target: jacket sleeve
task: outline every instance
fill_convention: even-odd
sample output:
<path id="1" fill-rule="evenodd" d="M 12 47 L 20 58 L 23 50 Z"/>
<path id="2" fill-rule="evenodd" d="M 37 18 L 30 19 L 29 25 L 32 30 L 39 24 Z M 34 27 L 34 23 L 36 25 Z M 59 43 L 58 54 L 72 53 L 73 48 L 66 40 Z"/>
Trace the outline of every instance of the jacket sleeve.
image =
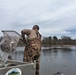
<path id="1" fill-rule="evenodd" d="M 31 31 L 30 29 L 25 29 L 21 31 L 21 34 L 24 34 L 29 35 Z"/>
<path id="2" fill-rule="evenodd" d="M 24 43 L 26 43 L 26 40 L 25 35 L 29 35 L 31 31 L 32 30 L 26 29 L 25 29 L 21 31 L 22 38 Z"/>

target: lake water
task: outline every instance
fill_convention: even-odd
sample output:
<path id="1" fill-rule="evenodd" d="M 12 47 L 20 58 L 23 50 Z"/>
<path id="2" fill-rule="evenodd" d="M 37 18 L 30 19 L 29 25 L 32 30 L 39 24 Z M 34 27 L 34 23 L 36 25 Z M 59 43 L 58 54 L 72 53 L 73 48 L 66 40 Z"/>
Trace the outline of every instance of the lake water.
<path id="1" fill-rule="evenodd" d="M 49 50 L 47 46 L 47 48 L 45 47 L 46 48 L 42 48 L 41 52 L 40 61 L 40 75 L 53 75 L 55 73 L 60 72 L 64 74 L 65 75 L 76 75 L 76 47 L 74 46 L 69 46 L 68 49 L 66 49 L 63 47 L 65 49 L 61 49 L 63 48 L 58 46 L 56 47 L 51 47 L 51 50 L 49 47 Z M 23 59 L 23 53 L 24 47 L 17 47 L 16 52 L 14 52 L 13 57 L 13 59 L 20 61 L 24 60 Z"/>

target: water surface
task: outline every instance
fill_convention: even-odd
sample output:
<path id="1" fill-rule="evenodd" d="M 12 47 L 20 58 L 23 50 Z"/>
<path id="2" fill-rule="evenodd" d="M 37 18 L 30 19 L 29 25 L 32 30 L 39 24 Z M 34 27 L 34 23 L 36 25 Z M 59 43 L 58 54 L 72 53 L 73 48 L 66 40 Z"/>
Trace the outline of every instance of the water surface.
<path id="1" fill-rule="evenodd" d="M 75 46 L 72 46 L 68 47 L 68 49 L 64 49 L 66 48 L 62 49 L 61 47 L 56 47 L 54 48 L 52 47 L 48 49 L 45 47 L 46 48 L 42 48 L 41 52 L 40 61 L 40 75 L 52 75 L 57 72 L 61 72 L 65 75 L 76 75 L 76 47 Z M 23 53 L 24 47 L 17 47 L 16 51 L 18 51 L 13 54 L 13 58 L 16 60 L 21 61 L 23 60 Z"/>

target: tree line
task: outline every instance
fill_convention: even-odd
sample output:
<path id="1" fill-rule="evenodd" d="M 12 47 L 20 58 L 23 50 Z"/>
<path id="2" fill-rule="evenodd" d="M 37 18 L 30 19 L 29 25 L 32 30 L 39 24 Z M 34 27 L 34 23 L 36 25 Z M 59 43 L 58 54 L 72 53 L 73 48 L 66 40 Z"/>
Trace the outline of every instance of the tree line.
<path id="1" fill-rule="evenodd" d="M 42 45 L 45 46 L 58 45 L 62 45 L 60 46 L 67 45 L 76 45 L 76 39 L 72 39 L 71 37 L 67 36 L 61 36 L 61 38 L 59 39 L 55 36 L 51 37 L 51 36 L 47 37 L 44 37 L 42 41 Z"/>

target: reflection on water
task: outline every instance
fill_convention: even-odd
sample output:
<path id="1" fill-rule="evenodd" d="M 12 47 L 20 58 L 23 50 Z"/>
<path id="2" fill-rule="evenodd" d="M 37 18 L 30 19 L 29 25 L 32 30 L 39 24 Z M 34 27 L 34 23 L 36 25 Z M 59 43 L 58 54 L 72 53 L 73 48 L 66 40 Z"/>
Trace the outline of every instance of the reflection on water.
<path id="1" fill-rule="evenodd" d="M 63 49 L 59 47 L 60 48 L 56 48 L 44 49 L 42 48 L 41 52 L 40 61 L 40 75 L 52 75 L 57 72 L 60 72 L 64 74 L 65 75 L 76 75 L 76 47 L 72 46 L 73 47 L 69 47 L 68 49 L 63 48 L 65 49 Z M 23 49 L 25 48 L 18 47 L 17 50 L 18 51 L 13 54 L 13 58 L 16 60 L 22 61 L 23 59 Z"/>

